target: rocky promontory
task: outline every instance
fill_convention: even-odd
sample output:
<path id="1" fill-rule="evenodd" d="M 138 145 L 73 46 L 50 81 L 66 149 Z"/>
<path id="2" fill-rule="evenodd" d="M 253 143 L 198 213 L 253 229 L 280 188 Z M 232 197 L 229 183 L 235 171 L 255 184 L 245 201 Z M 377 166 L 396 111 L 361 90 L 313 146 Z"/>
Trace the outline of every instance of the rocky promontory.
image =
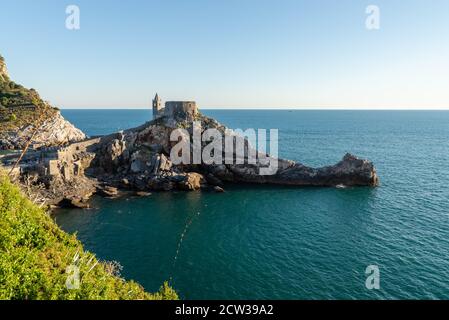
<path id="1" fill-rule="evenodd" d="M 0 55 L 0 149 L 18 150 L 20 152 L 0 156 L 0 163 L 10 169 L 10 175 L 17 177 L 26 192 L 43 204 L 86 207 L 91 196 L 96 193 L 108 197 L 114 197 L 125 191 L 134 192 L 138 195 L 147 195 L 152 191 L 191 190 L 207 189 L 217 192 L 223 192 L 225 183 L 246 183 L 303 186 L 378 186 L 378 178 L 372 162 L 346 154 L 338 164 L 321 168 L 312 168 L 296 162 L 277 158 L 275 154 L 271 156 L 251 144 L 248 138 L 235 133 L 215 120 L 201 114 L 194 101 L 168 101 L 163 108 L 160 99 L 157 94 L 153 103 L 153 120 L 138 127 L 105 136 L 90 139 L 61 116 L 59 110 L 42 100 L 36 90 L 26 88 L 10 80 L 3 58 Z"/>
<path id="2" fill-rule="evenodd" d="M 299 186 L 303 187 L 310 186 L 335 187 L 340 186 L 378 186 L 378 178 L 373 164 L 369 161 L 347 154 L 337 164 L 320 168 L 312 168 L 290 160 L 277 159 L 277 169 L 271 174 L 260 174 L 262 168 L 266 167 L 266 161 L 257 160 L 253 163 L 248 163 L 248 156 L 253 149 L 247 138 L 240 137 L 215 120 L 201 114 L 194 104 L 186 108 L 182 102 L 178 102 L 179 108 L 172 108 L 142 126 L 105 136 L 73 143 L 61 148 L 47 148 L 30 155 L 23 161 L 20 171 L 23 180 L 27 177 L 29 187 L 40 186 L 41 193 L 48 203 L 62 205 L 85 206 L 90 196 L 96 192 L 104 196 L 114 197 L 125 191 L 132 191 L 141 194 L 154 191 L 191 190 L 207 189 L 222 193 L 225 183 L 249 183 Z M 172 150 L 178 142 L 170 139 L 174 131 L 181 129 L 185 136 L 180 139 L 193 139 L 194 131 L 194 124 L 199 125 L 202 134 L 211 128 L 235 142 L 239 139 L 243 139 L 245 152 L 243 157 L 244 163 L 237 164 L 238 155 L 234 152 L 234 163 L 207 163 L 203 161 L 195 164 L 185 163 L 175 164 L 171 156 Z M 3 159 L 6 164 L 13 161 L 14 155 Z M 205 148 L 209 142 L 202 140 L 201 147 Z"/>

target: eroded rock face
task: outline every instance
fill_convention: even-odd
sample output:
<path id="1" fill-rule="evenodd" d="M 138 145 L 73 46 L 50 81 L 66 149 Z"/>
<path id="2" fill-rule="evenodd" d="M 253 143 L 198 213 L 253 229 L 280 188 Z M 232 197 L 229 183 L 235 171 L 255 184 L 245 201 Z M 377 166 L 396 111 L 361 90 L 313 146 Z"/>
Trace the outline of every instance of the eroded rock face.
<path id="1" fill-rule="evenodd" d="M 5 80 L 9 79 L 9 76 L 6 64 L 2 56 L 0 56 L 0 79 L 1 77 L 4 81 Z"/>
<path id="2" fill-rule="evenodd" d="M 199 174 L 200 173 L 191 172 L 186 175 L 184 180 L 180 182 L 179 181 L 179 186 L 181 189 L 190 191 L 197 190 L 201 189 L 202 185 L 206 185 L 206 180 L 203 175 Z"/>
<path id="3" fill-rule="evenodd" d="M 86 135 L 72 124 L 63 118 L 61 114 L 58 111 L 53 118 L 45 122 L 43 126 L 39 129 L 38 133 L 33 140 L 33 144 L 37 146 L 43 146 L 62 145 L 83 140 L 86 139 Z"/>
<path id="4" fill-rule="evenodd" d="M 372 163 L 366 160 L 360 159 L 347 153 L 340 162 L 335 165 L 315 169 L 290 161 L 280 160 L 280 168 L 275 175 L 258 175 L 256 168 L 249 169 L 243 166 L 230 166 L 229 170 L 234 174 L 230 180 L 256 183 L 273 184 L 304 186 L 326 186 L 333 187 L 338 185 L 351 186 L 377 186 L 379 182 L 375 169 Z M 218 172 L 217 176 L 221 177 L 223 180 L 228 181 L 230 177 L 222 176 Z"/>
<path id="5" fill-rule="evenodd" d="M 46 121 L 44 123 L 39 129 L 37 133 L 32 140 L 32 148 L 38 148 L 65 145 L 74 142 L 81 141 L 86 139 L 86 135 L 72 124 L 63 118 L 59 112 L 55 112 L 54 116 Z M 4 149 L 23 149 L 35 130 L 34 125 L 28 125 L 14 132 L 10 132 L 1 138 Z"/>
<path id="6" fill-rule="evenodd" d="M 96 191 L 97 187 L 96 181 L 82 176 L 75 176 L 68 180 L 57 176 L 50 177 L 48 176 L 42 176 L 37 179 L 35 185 L 27 185 L 27 187 L 36 188 L 35 193 L 39 194 L 44 199 L 46 204 L 49 205 L 64 207 L 70 207 L 87 208 L 89 200 Z M 39 186 L 45 186 L 45 189 L 39 188 Z M 26 179 L 26 175 L 22 178 Z"/>

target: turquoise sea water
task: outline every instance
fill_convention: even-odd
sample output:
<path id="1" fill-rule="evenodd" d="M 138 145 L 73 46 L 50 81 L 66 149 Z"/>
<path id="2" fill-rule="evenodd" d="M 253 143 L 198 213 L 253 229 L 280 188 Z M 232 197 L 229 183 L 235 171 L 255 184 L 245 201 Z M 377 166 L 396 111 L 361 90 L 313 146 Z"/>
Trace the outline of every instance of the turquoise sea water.
<path id="1" fill-rule="evenodd" d="M 378 299 L 449 298 L 449 112 L 399 111 L 288 111 L 206 110 L 203 112 L 232 128 L 279 128 L 279 155 L 313 166 L 337 163 L 346 151 L 370 159 L 375 163 L 381 182 L 380 188 L 350 188 L 346 189 L 318 188 L 267 187 L 243 185 L 231 187 L 223 194 L 201 192 L 183 193 L 154 193 L 148 198 L 129 198 L 114 200 L 95 198 L 95 210 L 62 210 L 54 218 L 65 231 L 75 232 L 88 249 L 94 252 L 102 259 L 119 261 L 124 268 L 121 275 L 137 281 L 150 291 L 156 290 L 164 280 L 169 279 L 184 299 Z M 62 114 L 90 135 L 103 134 L 138 125 L 151 117 L 150 111 L 126 110 L 64 110 Z M 365 288 L 365 267 L 373 264 L 380 267 L 380 290 L 371 291 Z M 191 219 L 175 263 L 174 259 L 181 235 Z"/>

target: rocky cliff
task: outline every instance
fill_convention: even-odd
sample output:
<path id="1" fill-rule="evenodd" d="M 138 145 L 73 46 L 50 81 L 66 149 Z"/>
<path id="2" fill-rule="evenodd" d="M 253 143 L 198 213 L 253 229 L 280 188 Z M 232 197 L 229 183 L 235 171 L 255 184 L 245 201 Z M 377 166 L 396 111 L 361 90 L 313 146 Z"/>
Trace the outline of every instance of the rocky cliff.
<path id="1" fill-rule="evenodd" d="M 62 117 L 58 109 L 54 108 L 47 102 L 42 100 L 37 91 L 33 89 L 28 89 L 12 81 L 9 77 L 4 59 L 0 55 L 0 150 L 9 149 L 20 149 L 24 148 L 30 138 L 32 138 L 31 146 L 37 148 L 48 146 L 57 146 L 86 139 L 85 135 Z"/>
<path id="2" fill-rule="evenodd" d="M 63 118 L 59 111 L 55 111 L 54 114 L 46 119 L 40 124 L 36 134 L 33 137 L 31 146 L 36 149 L 44 147 L 61 146 L 73 142 L 80 141 L 86 139 L 86 135 L 72 124 Z M 0 149 L 7 149 L 11 150 L 16 149 L 22 149 L 32 136 L 35 130 L 35 124 L 28 124 L 14 130 L 9 130 L 8 132 L 0 133 Z"/>

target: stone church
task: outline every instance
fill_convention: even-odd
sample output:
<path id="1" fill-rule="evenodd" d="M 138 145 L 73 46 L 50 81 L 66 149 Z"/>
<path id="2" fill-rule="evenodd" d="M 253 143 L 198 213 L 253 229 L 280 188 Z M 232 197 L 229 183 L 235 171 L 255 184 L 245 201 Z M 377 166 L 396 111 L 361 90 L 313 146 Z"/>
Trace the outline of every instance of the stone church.
<path id="1" fill-rule="evenodd" d="M 192 118 L 199 114 L 197 105 L 195 101 L 169 101 L 165 102 L 165 107 L 162 107 L 162 101 L 157 93 L 156 94 L 152 102 L 153 119 L 162 118 L 160 117 L 175 118 L 181 116 L 190 115 Z"/>

